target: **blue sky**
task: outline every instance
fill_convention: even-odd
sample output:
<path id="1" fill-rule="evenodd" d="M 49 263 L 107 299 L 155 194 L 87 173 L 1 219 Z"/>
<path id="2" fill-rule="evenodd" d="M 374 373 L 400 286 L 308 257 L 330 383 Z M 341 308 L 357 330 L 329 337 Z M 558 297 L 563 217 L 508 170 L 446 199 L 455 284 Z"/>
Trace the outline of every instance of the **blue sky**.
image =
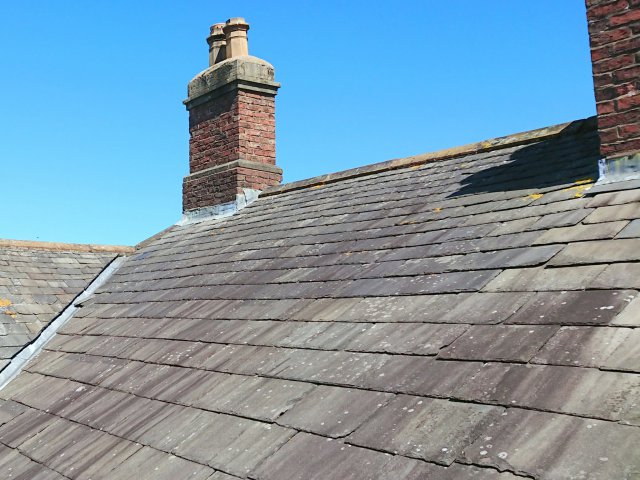
<path id="1" fill-rule="evenodd" d="M 249 36 L 250 53 L 272 62 L 282 87 L 277 98 L 277 154 L 287 182 L 395 158 L 426 152 L 590 116 L 595 113 L 583 0 L 489 1 L 279 1 L 113 0 L 106 2 L 28 0 L 0 3 L 0 164 L 2 168 L 0 238 L 89 243 L 134 244 L 177 222 L 181 213 L 181 180 L 188 172 L 187 113 L 182 105 L 188 80 L 208 66 L 205 38 L 210 24 L 243 15 L 251 25 Z"/>

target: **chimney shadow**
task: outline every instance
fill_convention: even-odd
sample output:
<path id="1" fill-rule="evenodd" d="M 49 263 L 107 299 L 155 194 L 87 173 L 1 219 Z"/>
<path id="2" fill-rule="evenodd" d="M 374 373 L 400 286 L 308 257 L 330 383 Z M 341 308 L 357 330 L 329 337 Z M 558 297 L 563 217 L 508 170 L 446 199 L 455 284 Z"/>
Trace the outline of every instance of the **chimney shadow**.
<path id="1" fill-rule="evenodd" d="M 492 165 L 469 175 L 460 182 L 460 188 L 448 197 L 454 197 L 471 194 L 520 190 L 534 190 L 557 185 L 564 185 L 580 180 L 590 179 L 594 181 L 598 178 L 599 140 L 595 128 L 595 119 L 575 121 L 568 125 L 559 135 L 521 147 L 509 154 L 500 157 L 499 152 L 494 151 L 481 154 L 484 158 L 493 157 Z"/>

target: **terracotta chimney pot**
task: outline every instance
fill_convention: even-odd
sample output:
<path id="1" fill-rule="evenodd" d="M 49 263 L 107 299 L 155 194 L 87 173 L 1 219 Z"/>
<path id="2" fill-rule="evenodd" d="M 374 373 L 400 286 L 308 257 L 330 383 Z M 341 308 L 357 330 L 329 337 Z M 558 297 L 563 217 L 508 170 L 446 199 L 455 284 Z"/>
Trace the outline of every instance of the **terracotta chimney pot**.
<path id="1" fill-rule="evenodd" d="M 228 59 L 240 56 L 248 56 L 248 45 L 247 32 L 249 29 L 249 24 L 241 17 L 235 17 L 228 20 L 224 26 L 223 31 L 226 37 L 226 58 Z"/>

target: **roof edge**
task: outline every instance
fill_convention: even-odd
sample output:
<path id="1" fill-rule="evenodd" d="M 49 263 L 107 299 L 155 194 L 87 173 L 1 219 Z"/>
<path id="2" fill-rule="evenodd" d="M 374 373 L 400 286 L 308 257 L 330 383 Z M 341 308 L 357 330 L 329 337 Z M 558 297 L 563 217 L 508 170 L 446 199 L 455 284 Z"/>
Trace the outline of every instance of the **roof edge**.
<path id="1" fill-rule="evenodd" d="M 272 187 L 262 192 L 260 197 L 276 195 L 292 191 L 336 182 L 347 179 L 418 165 L 429 162 L 446 160 L 460 156 L 485 152 L 532 143 L 545 139 L 565 135 L 569 135 L 596 128 L 596 116 L 587 118 L 505 136 L 486 140 L 452 148 L 396 159 L 323 175 Z"/>
<path id="2" fill-rule="evenodd" d="M 53 251 L 72 251 L 98 253 L 120 253 L 125 254 L 135 252 L 135 248 L 130 246 L 114 245 L 84 244 L 48 242 L 6 239 L 0 239 L 0 248 L 12 248 L 35 249 Z"/>

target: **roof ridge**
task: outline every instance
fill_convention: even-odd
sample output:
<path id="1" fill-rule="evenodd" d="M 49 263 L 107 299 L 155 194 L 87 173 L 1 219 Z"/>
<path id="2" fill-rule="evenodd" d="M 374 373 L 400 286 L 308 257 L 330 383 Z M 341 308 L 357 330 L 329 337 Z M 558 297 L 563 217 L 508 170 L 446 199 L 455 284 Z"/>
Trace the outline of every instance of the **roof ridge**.
<path id="1" fill-rule="evenodd" d="M 418 165 L 428 162 L 445 160 L 465 155 L 488 152 L 505 148 L 533 143 L 538 141 L 563 135 L 570 135 L 596 128 L 596 116 L 587 118 L 504 136 L 451 148 L 395 159 L 337 172 L 288 183 L 272 187 L 262 192 L 260 197 L 276 195 L 287 192 L 336 182 L 347 179 Z"/>
<path id="2" fill-rule="evenodd" d="M 131 253 L 135 252 L 135 248 L 131 246 L 115 245 L 85 244 L 36 241 L 24 240 L 0 239 L 0 248 L 15 248 L 32 249 L 56 251 L 72 251 L 98 253 Z"/>

